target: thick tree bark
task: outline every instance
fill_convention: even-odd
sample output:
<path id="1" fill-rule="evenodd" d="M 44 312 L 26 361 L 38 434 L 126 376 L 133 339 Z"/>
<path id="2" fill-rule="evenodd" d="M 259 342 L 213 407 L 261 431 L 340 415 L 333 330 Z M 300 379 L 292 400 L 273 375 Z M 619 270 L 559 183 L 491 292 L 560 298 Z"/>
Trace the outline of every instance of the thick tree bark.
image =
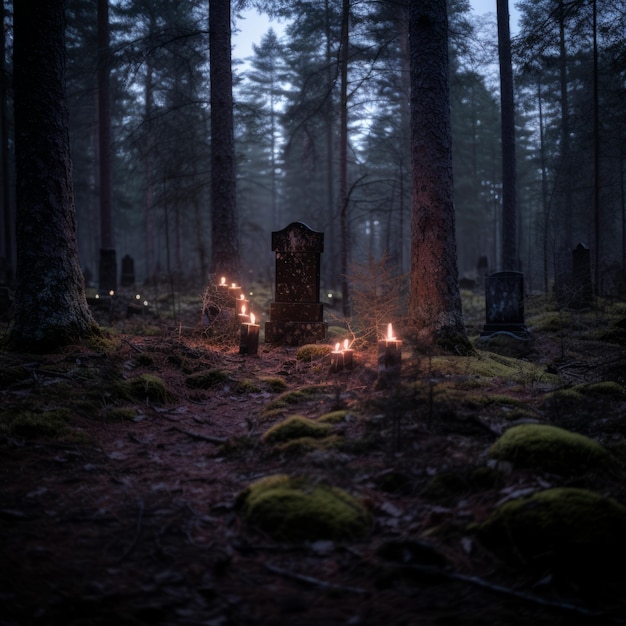
<path id="1" fill-rule="evenodd" d="M 240 268 L 238 223 L 236 201 L 236 169 L 233 121 L 230 0 L 209 0 L 209 42 L 210 64 L 211 114 L 211 172 L 212 234 L 211 273 L 215 276 L 226 276 L 233 281 L 238 279 Z"/>
<path id="2" fill-rule="evenodd" d="M 343 315 L 348 318 L 351 314 L 351 307 L 350 286 L 348 278 L 348 269 L 350 254 L 349 212 L 348 179 L 348 94 L 347 90 L 348 76 L 349 32 L 349 18 L 350 4 L 349 0 L 342 0 L 341 46 L 340 73 L 341 80 L 340 89 L 340 127 L 339 150 L 339 206 L 341 243 L 340 260 Z"/>
<path id="3" fill-rule="evenodd" d="M 14 71 L 16 176 L 17 184 L 17 282 L 14 325 L 10 339 L 15 347 L 44 350 L 78 339 L 94 331 L 96 327 L 86 302 L 83 279 L 78 259 L 68 128 L 68 111 L 65 100 L 64 0 L 21 0 L 14 5 Z"/>
<path id="4" fill-rule="evenodd" d="M 411 246 L 410 315 L 419 340 L 453 350 L 459 344 L 468 345 L 463 322 L 457 270 L 451 146 L 448 69 L 448 26 L 446 0 L 433 0 L 427 3 L 411 0 L 410 13 L 411 123 L 412 191 L 412 233 Z"/>

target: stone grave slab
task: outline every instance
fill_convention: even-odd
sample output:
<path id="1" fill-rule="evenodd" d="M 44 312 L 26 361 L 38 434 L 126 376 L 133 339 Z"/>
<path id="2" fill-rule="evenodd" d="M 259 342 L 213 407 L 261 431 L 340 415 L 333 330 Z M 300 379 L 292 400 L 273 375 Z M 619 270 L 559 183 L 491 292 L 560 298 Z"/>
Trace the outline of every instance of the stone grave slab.
<path id="1" fill-rule="evenodd" d="M 524 322 L 524 276 L 522 272 L 512 271 L 503 271 L 490 274 L 485 279 L 486 323 L 480 338 L 492 336 L 496 334 L 506 334 L 517 339 L 530 340 L 530 334 Z"/>
<path id="2" fill-rule="evenodd" d="M 270 343 L 281 343 L 287 345 L 301 345 L 325 339 L 327 326 L 323 321 L 323 306 L 319 299 L 320 285 L 320 265 L 324 242 L 324 234 L 311 229 L 301 222 L 293 222 L 283 229 L 272 233 L 272 249 L 275 253 L 275 300 L 270 305 L 270 319 L 265 326 L 265 342 Z"/>

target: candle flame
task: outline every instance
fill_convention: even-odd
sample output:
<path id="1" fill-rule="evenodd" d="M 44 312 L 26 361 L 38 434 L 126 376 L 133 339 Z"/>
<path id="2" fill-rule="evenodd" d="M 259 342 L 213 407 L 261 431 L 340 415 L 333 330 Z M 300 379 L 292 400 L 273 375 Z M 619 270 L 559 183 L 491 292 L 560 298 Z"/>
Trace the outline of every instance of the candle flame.
<path id="1" fill-rule="evenodd" d="M 244 305 L 246 304 L 242 305 L 241 310 L 241 314 L 244 315 L 245 315 L 246 311 L 246 306 Z"/>
<path id="2" fill-rule="evenodd" d="M 349 347 L 349 340 L 346 338 L 344 341 L 344 350 L 347 350 Z"/>
<path id="3" fill-rule="evenodd" d="M 335 346 L 335 352 L 339 352 L 340 348 L 340 343 L 336 343 Z"/>
<path id="4" fill-rule="evenodd" d="M 394 338 L 393 333 L 392 325 L 393 324 L 389 323 L 387 329 L 387 338 L 390 340 Z"/>
<path id="5" fill-rule="evenodd" d="M 226 279 L 225 277 L 221 277 L 220 285 L 221 283 L 221 285 L 225 285 L 226 283 Z"/>
<path id="6" fill-rule="evenodd" d="M 240 295 L 240 299 L 243 300 L 245 299 L 245 297 L 243 293 L 241 294 Z"/>
<path id="7" fill-rule="evenodd" d="M 234 282 L 232 283 L 231 284 L 232 288 L 236 288 L 236 283 Z"/>
<path id="8" fill-rule="evenodd" d="M 251 324 L 254 324 L 255 322 L 255 315 L 252 313 L 250 313 L 250 316 Z"/>

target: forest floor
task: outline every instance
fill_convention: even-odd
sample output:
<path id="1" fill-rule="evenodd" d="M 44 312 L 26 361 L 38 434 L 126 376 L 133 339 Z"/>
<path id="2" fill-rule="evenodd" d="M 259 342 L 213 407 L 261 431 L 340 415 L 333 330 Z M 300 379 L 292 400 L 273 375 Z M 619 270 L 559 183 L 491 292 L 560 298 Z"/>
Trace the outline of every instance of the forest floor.
<path id="1" fill-rule="evenodd" d="M 555 311 L 544 301 L 527 307 L 527 321 L 534 338 L 532 344 L 476 341 L 483 322 L 480 296 L 476 313 L 466 312 L 466 323 L 478 350 L 471 356 L 423 355 L 405 341 L 400 384 L 378 388 L 376 349 L 357 349 L 354 369 L 331 374 L 326 356 L 300 360 L 297 348 L 260 345 L 258 356 L 239 355 L 236 343 L 215 345 L 197 328 L 198 306 L 178 321 L 140 316 L 112 324 L 110 339 L 45 355 L 0 353 L 0 625 L 103 625 L 386 624 L 577 624 L 626 623 L 625 573 L 597 564 L 581 580 L 554 566 L 539 570 L 505 561 L 487 549 L 472 530 L 503 502 L 556 486 L 585 487 L 626 504 L 626 330 L 626 303 L 604 304 L 602 311 Z M 366 505 L 372 521 L 367 533 L 347 539 L 278 540 L 243 520 L 237 496 L 254 480 L 277 473 L 305 475 L 347 490 Z M 616 459 L 612 470 L 549 471 L 489 462 L 489 449 L 507 427 L 524 422 L 553 424 L 595 439 Z M 305 441 L 282 447 L 262 439 L 268 428 L 295 413 L 315 420 L 333 411 L 344 411 L 333 428 L 332 446 Z M 593 395 L 584 393 L 585 384 L 616 382 L 622 391 Z M 481 467 L 494 469 L 489 479 L 477 480 Z M 579 389 L 574 401 L 558 393 Z M 164 383 L 165 395 L 156 386 L 155 376 Z"/>

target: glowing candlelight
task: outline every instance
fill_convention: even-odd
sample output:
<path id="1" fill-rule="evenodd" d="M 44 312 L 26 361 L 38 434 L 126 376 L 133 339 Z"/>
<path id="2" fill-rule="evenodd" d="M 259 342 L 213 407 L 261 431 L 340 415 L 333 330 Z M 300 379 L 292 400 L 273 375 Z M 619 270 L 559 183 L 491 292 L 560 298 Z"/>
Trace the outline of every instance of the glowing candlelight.
<path id="1" fill-rule="evenodd" d="M 258 353 L 259 330 L 259 325 L 254 323 L 256 318 L 254 314 L 250 313 L 249 317 L 251 322 L 242 323 L 240 330 L 240 345 L 239 354 L 249 354 L 254 355 Z"/>
<path id="2" fill-rule="evenodd" d="M 349 339 L 346 338 L 343 343 L 343 364 L 346 369 L 352 369 L 353 365 L 353 355 L 354 351 L 350 348 L 350 344 Z"/>
<path id="3" fill-rule="evenodd" d="M 344 363 L 343 353 L 340 349 L 340 344 L 338 341 L 335 345 L 335 349 L 331 353 L 331 362 L 330 369 L 331 373 L 337 372 L 343 369 Z"/>
<path id="4" fill-rule="evenodd" d="M 388 341 L 392 341 L 395 340 L 393 333 L 392 323 L 388 323 L 387 330 L 387 339 Z"/>
<path id="5" fill-rule="evenodd" d="M 220 284 L 220 285 L 225 286 L 226 284 L 226 279 L 225 277 L 221 277 Z"/>
<path id="6" fill-rule="evenodd" d="M 401 355 L 402 341 L 394 335 L 392 324 L 390 322 L 387 327 L 387 334 L 385 338 L 379 341 L 378 352 L 378 377 L 379 385 L 384 387 L 399 384 L 401 367 Z"/>
<path id="7" fill-rule="evenodd" d="M 244 315 L 246 314 L 246 308 L 245 303 L 243 306 L 242 304 L 241 310 L 241 314 Z"/>

